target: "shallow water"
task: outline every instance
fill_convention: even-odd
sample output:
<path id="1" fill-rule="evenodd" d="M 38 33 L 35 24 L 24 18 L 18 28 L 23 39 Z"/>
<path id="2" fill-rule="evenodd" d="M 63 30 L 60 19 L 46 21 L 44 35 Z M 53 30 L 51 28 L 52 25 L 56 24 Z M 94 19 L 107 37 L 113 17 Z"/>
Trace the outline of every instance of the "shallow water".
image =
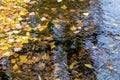
<path id="1" fill-rule="evenodd" d="M 91 12 L 94 16 L 94 21 L 96 25 L 97 27 L 98 25 L 99 30 L 97 34 L 98 34 L 97 37 L 97 43 L 98 44 L 94 45 L 91 40 L 90 42 L 89 39 L 86 43 L 87 47 L 89 47 L 89 48 L 92 52 L 92 56 L 94 60 L 95 65 L 96 73 L 98 80 L 120 80 L 120 65 L 119 67 L 120 61 L 120 30 L 120 4 L 119 6 L 120 0 L 98 0 L 99 6 L 95 6 L 97 7 L 90 10 L 92 10 Z M 92 13 L 95 12 L 94 14 Z"/>

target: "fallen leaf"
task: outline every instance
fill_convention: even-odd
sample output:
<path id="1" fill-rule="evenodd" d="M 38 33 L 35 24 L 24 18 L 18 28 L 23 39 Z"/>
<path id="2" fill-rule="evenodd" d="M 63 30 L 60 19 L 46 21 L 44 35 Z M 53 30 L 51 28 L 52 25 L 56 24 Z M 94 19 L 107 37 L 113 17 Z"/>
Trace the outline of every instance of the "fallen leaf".
<path id="1" fill-rule="evenodd" d="M 52 43 L 50 44 L 51 48 L 52 49 L 56 47 L 54 43 Z"/>
<path id="2" fill-rule="evenodd" d="M 86 12 L 82 14 L 85 16 L 88 16 L 89 14 L 90 13 Z"/>
<path id="3" fill-rule="evenodd" d="M 26 63 L 27 61 L 27 56 L 25 55 L 21 55 L 19 56 L 20 60 L 21 63 Z"/>
<path id="4" fill-rule="evenodd" d="M 16 59 L 11 59 L 11 63 L 14 63 L 12 64 L 16 63 Z"/>
<path id="5" fill-rule="evenodd" d="M 62 0 L 57 0 L 57 2 L 62 2 Z"/>
<path id="6" fill-rule="evenodd" d="M 86 31 L 90 30 L 86 27 L 86 28 L 83 29 Z"/>
<path id="7" fill-rule="evenodd" d="M 47 27 L 48 23 L 48 22 L 44 25 L 39 27 L 39 31 L 44 31 L 48 26 Z"/>
<path id="8" fill-rule="evenodd" d="M 19 68 L 17 64 L 16 63 L 13 67 L 14 71 L 15 70 Z"/>
<path id="9" fill-rule="evenodd" d="M 71 29 L 70 30 L 74 31 L 74 30 L 78 29 L 74 26 L 73 26 L 69 28 Z"/>
<path id="10" fill-rule="evenodd" d="M 85 66 L 91 69 L 94 67 L 90 64 L 84 64 Z"/>
<path id="11" fill-rule="evenodd" d="M 74 66 L 79 62 L 75 61 L 69 66 L 69 69 L 73 69 L 74 67 Z"/>
<path id="12" fill-rule="evenodd" d="M 63 10 L 67 9 L 67 6 L 66 5 L 62 5 L 61 8 L 61 9 L 65 9 Z"/>

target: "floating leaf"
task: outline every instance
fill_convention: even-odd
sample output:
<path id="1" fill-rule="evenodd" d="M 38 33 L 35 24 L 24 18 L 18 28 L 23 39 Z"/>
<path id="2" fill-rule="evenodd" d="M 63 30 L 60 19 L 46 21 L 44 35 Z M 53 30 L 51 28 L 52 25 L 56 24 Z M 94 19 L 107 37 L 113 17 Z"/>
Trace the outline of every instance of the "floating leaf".
<path id="1" fill-rule="evenodd" d="M 11 59 L 11 63 L 16 63 L 16 59 Z"/>
<path id="2" fill-rule="evenodd" d="M 90 13 L 86 12 L 82 14 L 85 16 L 88 16 L 89 14 Z"/>
<path id="3" fill-rule="evenodd" d="M 47 27 L 48 23 L 48 22 L 44 25 L 39 27 L 39 31 L 44 31 L 48 26 Z"/>
<path id="4" fill-rule="evenodd" d="M 85 66 L 91 69 L 93 68 L 91 64 L 84 64 Z"/>
<path id="5" fill-rule="evenodd" d="M 74 67 L 74 66 L 79 62 L 75 61 L 69 66 L 69 69 L 73 69 Z"/>
<path id="6" fill-rule="evenodd" d="M 50 44 L 51 48 L 52 49 L 56 47 L 54 43 L 52 43 Z"/>
<path id="7" fill-rule="evenodd" d="M 83 29 L 86 31 L 90 30 L 86 27 L 86 28 Z"/>
<path id="8" fill-rule="evenodd" d="M 8 46 L 0 46 L 0 50 L 8 50 L 9 49 Z"/>
<path id="9" fill-rule="evenodd" d="M 15 71 L 18 73 L 22 73 L 22 71 L 20 70 Z"/>
<path id="10" fill-rule="evenodd" d="M 56 78 L 55 80 L 60 80 L 60 78 Z"/>
<path id="11" fill-rule="evenodd" d="M 61 9 L 65 9 L 63 10 L 67 9 L 67 6 L 66 5 L 62 5 L 61 8 Z"/>
<path id="12" fill-rule="evenodd" d="M 74 26 L 73 26 L 69 28 L 71 29 L 70 30 L 74 31 L 74 30 L 78 29 Z"/>
<path id="13" fill-rule="evenodd" d="M 57 2 L 62 2 L 62 0 L 57 0 Z"/>
<path id="14" fill-rule="evenodd" d="M 15 70 L 19 68 L 17 64 L 16 63 L 13 67 L 14 71 Z"/>
<path id="15" fill-rule="evenodd" d="M 26 63 L 27 61 L 27 56 L 26 55 L 23 55 L 19 56 L 20 60 L 21 63 Z"/>

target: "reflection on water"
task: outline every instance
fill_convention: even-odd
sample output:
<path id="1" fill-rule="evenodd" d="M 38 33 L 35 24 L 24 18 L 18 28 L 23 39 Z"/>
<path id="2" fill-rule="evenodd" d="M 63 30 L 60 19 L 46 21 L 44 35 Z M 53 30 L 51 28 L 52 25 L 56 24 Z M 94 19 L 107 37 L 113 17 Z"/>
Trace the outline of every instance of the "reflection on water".
<path id="1" fill-rule="evenodd" d="M 97 36 L 97 48 L 96 48 L 90 45 L 94 45 L 91 42 L 93 41 L 89 41 L 86 43 L 88 47 L 92 50 L 93 54 L 93 56 L 92 54 L 94 61 L 95 59 L 95 65 L 97 73 L 97 76 L 98 80 L 120 80 L 120 65 L 119 67 L 120 61 L 120 45 L 119 47 L 120 41 L 120 15 L 119 17 L 120 13 L 119 14 L 120 10 L 120 4 L 119 6 L 120 0 L 98 0 L 99 6 L 95 6 L 97 7 L 94 9 L 96 13 L 93 14 L 95 15 L 94 22 L 95 22 L 98 27 L 99 25 L 99 32 Z M 102 14 L 99 13 L 103 12 L 102 13 Z M 101 23 L 98 23 L 99 22 Z"/>

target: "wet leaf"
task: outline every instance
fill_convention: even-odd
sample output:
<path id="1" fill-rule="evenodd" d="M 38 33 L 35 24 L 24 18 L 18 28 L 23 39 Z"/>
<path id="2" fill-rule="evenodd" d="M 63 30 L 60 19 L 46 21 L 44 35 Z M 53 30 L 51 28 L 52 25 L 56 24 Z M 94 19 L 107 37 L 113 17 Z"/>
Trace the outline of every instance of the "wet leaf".
<path id="1" fill-rule="evenodd" d="M 66 5 L 62 5 L 61 8 L 61 9 L 65 9 L 63 10 L 67 9 L 67 6 Z"/>
<path id="2" fill-rule="evenodd" d="M 51 48 L 52 49 L 56 47 L 54 43 L 52 43 L 50 44 Z"/>
<path id="3" fill-rule="evenodd" d="M 11 63 L 16 63 L 16 59 L 11 59 Z"/>
<path id="4" fill-rule="evenodd" d="M 13 67 L 14 71 L 15 70 L 19 68 L 17 64 L 16 63 Z"/>
<path id="5" fill-rule="evenodd" d="M 0 50 L 8 50 L 10 48 L 7 46 L 0 46 Z"/>
<path id="6" fill-rule="evenodd" d="M 21 55 L 19 56 L 20 60 L 21 63 L 26 63 L 27 61 L 27 56 L 25 55 Z"/>
<path id="7" fill-rule="evenodd" d="M 40 69 L 44 69 L 45 67 L 45 63 L 40 63 L 39 66 Z"/>
<path id="8" fill-rule="evenodd" d="M 22 71 L 20 70 L 15 71 L 18 73 L 22 73 Z"/>
<path id="9" fill-rule="evenodd" d="M 74 31 L 74 30 L 78 29 L 74 26 L 73 26 L 69 28 L 71 29 L 70 30 Z"/>
<path id="10" fill-rule="evenodd" d="M 82 14 L 85 16 L 88 16 L 89 14 L 90 13 L 86 12 Z"/>
<path id="11" fill-rule="evenodd" d="M 90 30 L 86 27 L 86 28 L 83 29 L 86 31 Z"/>
<path id="12" fill-rule="evenodd" d="M 94 67 L 90 64 L 84 64 L 85 66 L 91 69 Z"/>
<path id="13" fill-rule="evenodd" d="M 57 0 L 57 2 L 62 2 L 62 0 Z"/>
<path id="14" fill-rule="evenodd" d="M 60 78 L 56 78 L 55 80 L 60 80 Z"/>
<path id="15" fill-rule="evenodd" d="M 39 31 L 44 31 L 48 26 L 47 27 L 48 23 L 48 22 L 44 25 L 39 27 Z"/>
<path id="16" fill-rule="evenodd" d="M 69 67 L 69 69 L 73 69 L 74 67 L 78 62 L 76 61 L 72 63 Z"/>

